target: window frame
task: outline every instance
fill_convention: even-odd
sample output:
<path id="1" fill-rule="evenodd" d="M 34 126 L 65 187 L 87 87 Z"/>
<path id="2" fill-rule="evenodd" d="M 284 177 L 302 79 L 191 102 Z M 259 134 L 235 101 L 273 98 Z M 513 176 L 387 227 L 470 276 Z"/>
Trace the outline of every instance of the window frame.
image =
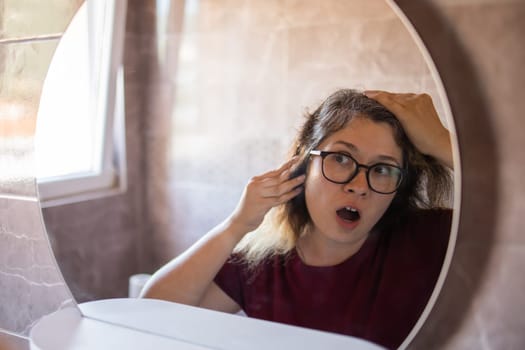
<path id="1" fill-rule="evenodd" d="M 37 178 L 38 195 L 42 207 L 49 207 L 93 199 L 121 193 L 126 189 L 127 183 L 126 175 L 124 89 L 123 54 L 127 0 L 87 0 L 82 6 L 87 6 L 88 26 L 90 32 L 89 41 L 90 54 L 96 46 L 103 51 L 91 54 L 92 59 L 99 54 L 98 66 L 93 67 L 97 73 L 91 83 L 92 93 L 90 97 L 95 117 L 103 119 L 104 129 L 97 146 L 101 154 L 100 172 L 90 172 L 43 178 Z M 97 25 L 94 21 L 94 17 L 101 5 L 104 9 L 104 23 L 103 30 L 97 33 Z M 100 41 L 102 45 L 96 45 Z"/>

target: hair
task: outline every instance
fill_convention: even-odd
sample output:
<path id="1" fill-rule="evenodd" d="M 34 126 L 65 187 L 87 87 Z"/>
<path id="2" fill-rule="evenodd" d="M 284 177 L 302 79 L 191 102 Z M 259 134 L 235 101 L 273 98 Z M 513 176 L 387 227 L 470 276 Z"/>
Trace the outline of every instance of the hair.
<path id="1" fill-rule="evenodd" d="M 418 151 L 408 138 L 400 123 L 393 113 L 376 101 L 367 97 L 362 93 L 348 88 L 337 91 L 324 100 L 314 112 L 305 114 L 306 120 L 299 132 L 290 152 L 290 158 L 297 155 L 299 164 L 292 173 L 291 178 L 306 172 L 310 157 L 310 151 L 315 149 L 329 136 L 342 129 L 355 117 L 363 117 L 379 123 L 385 123 L 391 126 L 396 144 L 402 149 L 404 174 L 402 183 L 390 205 L 373 230 L 380 230 L 400 224 L 412 210 L 444 207 L 451 197 L 452 179 L 450 171 L 433 157 L 425 155 Z M 276 255 L 286 255 L 294 248 L 297 240 L 311 225 L 311 219 L 306 206 L 304 191 L 286 203 L 272 209 L 266 216 L 259 228 L 245 236 L 234 250 L 250 267 L 254 267 L 266 258 Z"/>

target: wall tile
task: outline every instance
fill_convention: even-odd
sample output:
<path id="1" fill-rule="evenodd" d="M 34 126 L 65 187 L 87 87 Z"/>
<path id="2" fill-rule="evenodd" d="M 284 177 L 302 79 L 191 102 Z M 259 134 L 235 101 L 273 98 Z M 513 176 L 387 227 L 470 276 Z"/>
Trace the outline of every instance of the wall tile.
<path id="1" fill-rule="evenodd" d="M 3 219 L 0 224 L 0 280 L 2 287 L 0 291 L 0 329 L 27 336 L 32 324 L 45 315 L 64 307 L 71 307 L 75 304 L 51 253 L 49 243 L 42 225 L 40 206 L 36 200 L 18 200 L 0 197 L 0 215 Z"/>
<path id="2" fill-rule="evenodd" d="M 344 24 L 355 21 L 361 21 L 364 19 L 371 21 L 388 18 L 395 18 L 396 16 L 385 1 L 347 1 L 331 0 L 319 2 L 314 0 L 284 0 L 284 10 L 286 21 L 290 26 L 311 26 L 330 23 L 342 23 Z"/>
<path id="3" fill-rule="evenodd" d="M 73 15 L 84 0 L 49 0 L 44 2 L 40 1 L 31 1 L 3 0 L 0 15 L 0 39 L 29 38 L 42 35 L 62 33 L 69 23 Z"/>
<path id="4" fill-rule="evenodd" d="M 1 142 L 0 163 L 2 170 L 0 174 L 0 193 L 28 196 L 35 196 L 33 146 L 33 136 L 35 129 L 40 94 L 47 70 L 58 41 L 52 40 L 48 41 L 5 44 L 0 44 L 0 138 Z"/>
<path id="5" fill-rule="evenodd" d="M 256 28 L 264 30 L 273 30 L 283 25 L 284 17 L 284 6 L 283 1 L 275 0 L 264 1 L 250 0 L 246 1 L 240 0 L 229 0 L 217 2 L 212 0 L 206 0 L 200 2 L 198 6 L 192 11 L 185 12 L 192 17 L 197 26 L 196 30 L 208 32 L 218 31 L 235 31 L 239 25 L 246 28 Z"/>

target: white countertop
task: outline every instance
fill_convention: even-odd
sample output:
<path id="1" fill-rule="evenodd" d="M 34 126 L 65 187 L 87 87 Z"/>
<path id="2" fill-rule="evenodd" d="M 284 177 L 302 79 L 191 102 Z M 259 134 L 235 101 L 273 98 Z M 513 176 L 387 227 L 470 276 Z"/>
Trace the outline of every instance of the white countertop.
<path id="1" fill-rule="evenodd" d="M 75 308 L 64 309 L 43 318 L 33 328 L 30 335 L 31 349 L 46 350 L 95 349 L 99 350 L 112 349 L 186 349 L 191 350 L 214 349 L 234 350 L 259 349 L 341 349 L 374 350 L 383 349 L 378 346 L 360 339 L 234 315 L 163 301 L 148 299 L 108 299 L 79 305 L 82 314 Z"/>

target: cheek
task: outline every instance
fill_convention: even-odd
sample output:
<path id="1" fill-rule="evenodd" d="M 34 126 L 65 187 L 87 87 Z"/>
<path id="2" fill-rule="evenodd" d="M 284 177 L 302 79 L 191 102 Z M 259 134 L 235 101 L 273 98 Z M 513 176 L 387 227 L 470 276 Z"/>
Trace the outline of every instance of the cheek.
<path id="1" fill-rule="evenodd" d="M 316 162 L 311 162 L 307 168 L 306 173 L 306 178 L 304 186 L 305 186 L 305 194 L 308 195 L 308 193 L 315 193 L 316 189 L 323 184 L 323 178 L 322 171 L 320 167 Z"/>
<path id="2" fill-rule="evenodd" d="M 315 212 L 317 207 L 322 206 L 323 196 L 326 192 L 323 188 L 325 182 L 322 174 L 316 167 L 311 167 L 307 173 L 307 177 L 305 183 L 305 197 L 306 205 L 311 216 Z"/>
<path id="3" fill-rule="evenodd" d="M 377 216 L 377 220 L 379 220 L 383 215 L 386 211 L 392 202 L 394 197 L 394 195 L 390 195 L 386 196 L 382 195 L 378 195 L 382 197 L 376 197 L 375 203 L 374 207 L 376 208 L 374 215 Z"/>
<path id="4" fill-rule="evenodd" d="M 314 198 L 318 197 L 319 191 L 319 179 L 315 174 L 309 173 L 307 176 L 304 186 L 306 204 L 308 208 L 312 208 L 310 207 L 318 201 L 314 200 Z"/>

